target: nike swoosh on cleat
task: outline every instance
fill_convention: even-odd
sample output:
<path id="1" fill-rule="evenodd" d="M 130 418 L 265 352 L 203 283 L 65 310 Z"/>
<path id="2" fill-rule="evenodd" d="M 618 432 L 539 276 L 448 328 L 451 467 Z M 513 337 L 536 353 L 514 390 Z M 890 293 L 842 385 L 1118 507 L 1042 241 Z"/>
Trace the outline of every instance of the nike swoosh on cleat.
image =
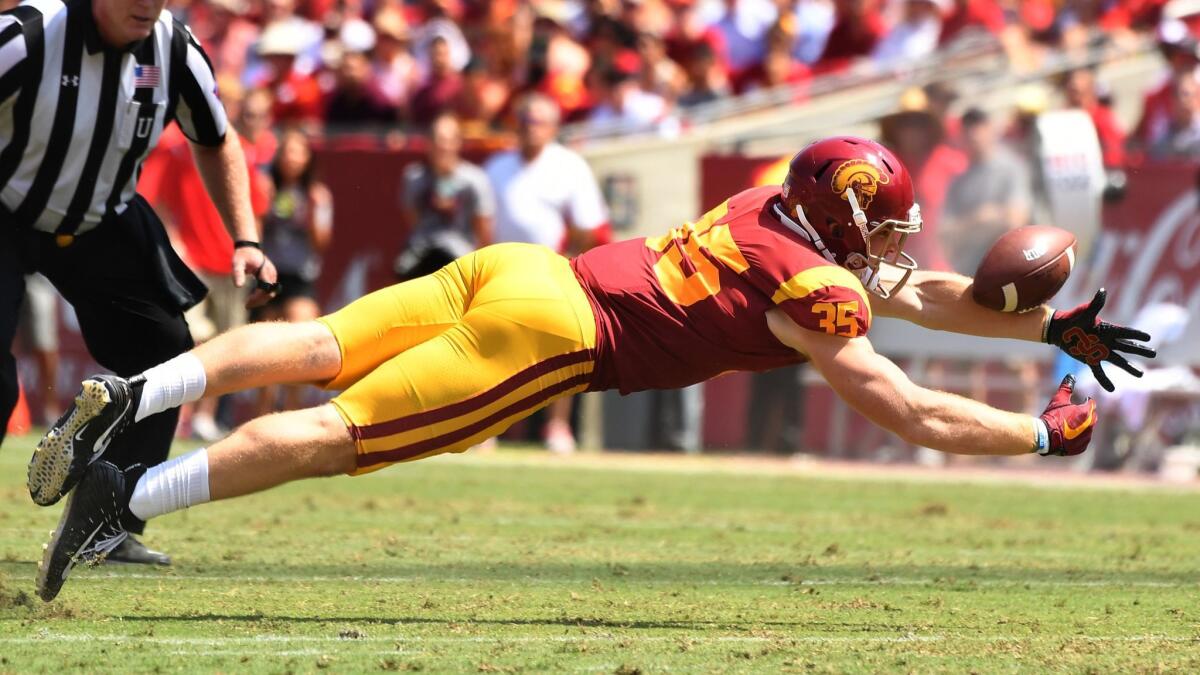
<path id="1" fill-rule="evenodd" d="M 61 575 L 61 579 L 65 581 L 69 573 L 75 564 L 75 560 L 81 550 L 85 548 L 95 537 L 101 528 L 105 525 L 105 521 L 101 520 L 100 524 L 93 530 L 91 534 L 87 537 L 70 557 L 67 564 L 64 568 Z"/>
<path id="2" fill-rule="evenodd" d="M 95 449 L 89 463 L 94 460 L 105 451 L 111 439 L 109 437 L 117 426 L 120 424 L 121 420 L 130 407 L 130 403 L 127 402 L 121 413 L 117 415 L 113 423 L 97 439 L 94 446 Z"/>
<path id="3" fill-rule="evenodd" d="M 90 420 L 84 423 L 78 430 L 74 436 L 74 440 L 78 442 L 83 442 L 82 435 L 89 425 L 90 424 Z"/>

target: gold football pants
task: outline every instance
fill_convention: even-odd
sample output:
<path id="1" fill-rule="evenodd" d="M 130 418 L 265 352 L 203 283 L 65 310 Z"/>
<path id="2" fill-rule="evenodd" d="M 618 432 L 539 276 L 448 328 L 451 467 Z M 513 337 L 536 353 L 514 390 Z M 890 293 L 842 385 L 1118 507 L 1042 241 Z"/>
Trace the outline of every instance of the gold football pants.
<path id="1" fill-rule="evenodd" d="M 341 371 L 325 388 L 344 391 L 331 401 L 349 427 L 357 448 L 357 474 L 372 471 L 392 463 L 419 459 L 446 452 L 459 452 L 502 431 L 553 400 L 586 390 L 591 379 L 596 330 L 594 315 L 586 295 L 565 258 L 544 247 L 526 244 L 499 244 L 458 259 L 434 274 L 376 291 L 321 319 L 337 339 L 342 359 Z"/>

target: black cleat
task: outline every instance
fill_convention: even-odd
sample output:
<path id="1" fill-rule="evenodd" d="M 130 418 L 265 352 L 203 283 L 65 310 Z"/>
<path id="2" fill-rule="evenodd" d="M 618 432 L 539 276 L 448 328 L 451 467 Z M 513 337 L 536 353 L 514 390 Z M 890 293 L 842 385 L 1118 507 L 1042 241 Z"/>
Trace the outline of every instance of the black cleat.
<path id="1" fill-rule="evenodd" d="M 44 555 L 38 569 L 37 582 L 37 594 L 47 603 L 56 597 L 73 567 L 80 562 L 93 566 L 102 563 L 108 554 L 128 538 L 127 523 L 136 522 L 128 508 L 129 498 L 138 479 L 146 471 L 143 465 L 135 465 L 122 472 L 109 462 L 97 461 L 88 466 L 83 477 L 69 499 L 51 539 L 44 547 Z"/>
<path id="2" fill-rule="evenodd" d="M 167 554 L 149 549 L 140 541 L 130 534 L 106 556 L 105 564 L 133 564 L 163 566 L 170 566 L 172 562 L 171 557 Z"/>
<path id="3" fill-rule="evenodd" d="M 95 375 L 83 381 L 81 388 L 70 407 L 48 431 L 38 444 L 29 464 L 27 483 L 33 501 L 40 506 L 52 505 L 68 493 L 80 479 L 88 465 L 100 458 L 112 440 L 133 421 L 140 395 L 140 386 L 135 386 L 129 381 L 113 375 Z"/>

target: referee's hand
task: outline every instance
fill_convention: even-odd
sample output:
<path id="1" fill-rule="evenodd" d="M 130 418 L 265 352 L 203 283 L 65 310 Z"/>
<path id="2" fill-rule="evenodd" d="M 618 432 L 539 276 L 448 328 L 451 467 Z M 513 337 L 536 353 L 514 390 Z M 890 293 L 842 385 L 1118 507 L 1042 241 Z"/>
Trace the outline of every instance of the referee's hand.
<path id="1" fill-rule="evenodd" d="M 234 249 L 232 264 L 232 276 L 235 286 L 240 287 L 244 286 L 248 275 L 257 278 L 258 282 L 254 290 L 246 301 L 246 308 L 251 309 L 264 305 L 277 293 L 277 272 L 273 264 L 260 249 L 248 246 L 242 246 Z"/>

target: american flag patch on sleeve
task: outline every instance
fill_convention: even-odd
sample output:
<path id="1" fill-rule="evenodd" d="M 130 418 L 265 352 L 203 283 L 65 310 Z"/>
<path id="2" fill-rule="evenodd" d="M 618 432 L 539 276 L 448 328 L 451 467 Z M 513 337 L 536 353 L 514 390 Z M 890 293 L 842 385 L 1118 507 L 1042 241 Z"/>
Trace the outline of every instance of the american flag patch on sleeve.
<path id="1" fill-rule="evenodd" d="M 160 66 L 135 64 L 134 75 L 134 84 L 135 88 L 153 88 L 160 85 L 161 77 L 161 71 Z"/>

